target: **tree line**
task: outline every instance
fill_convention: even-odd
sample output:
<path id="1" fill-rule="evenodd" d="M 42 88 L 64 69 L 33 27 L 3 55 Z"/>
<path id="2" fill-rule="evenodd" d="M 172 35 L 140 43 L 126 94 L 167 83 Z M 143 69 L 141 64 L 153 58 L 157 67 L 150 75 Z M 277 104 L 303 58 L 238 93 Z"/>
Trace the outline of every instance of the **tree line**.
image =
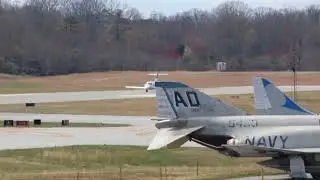
<path id="1" fill-rule="evenodd" d="M 320 12 L 320 6 L 312 5 L 304 9 L 275 9 L 262 7 L 258 8 L 250 8 L 248 4 L 240 1 L 228 1 L 208 11 L 194 9 L 173 15 L 166 16 L 159 12 L 154 12 L 148 17 L 144 17 L 137 9 L 122 4 L 115 0 L 27 0 L 22 4 L 15 4 L 0 0 L 0 72 L 14 74 L 51 75 L 98 71 L 123 70 L 206 70 L 215 68 L 216 62 L 221 61 L 227 62 L 228 70 L 234 71 L 253 70 L 288 70 L 294 65 L 300 70 L 316 70 L 320 69 Z"/>

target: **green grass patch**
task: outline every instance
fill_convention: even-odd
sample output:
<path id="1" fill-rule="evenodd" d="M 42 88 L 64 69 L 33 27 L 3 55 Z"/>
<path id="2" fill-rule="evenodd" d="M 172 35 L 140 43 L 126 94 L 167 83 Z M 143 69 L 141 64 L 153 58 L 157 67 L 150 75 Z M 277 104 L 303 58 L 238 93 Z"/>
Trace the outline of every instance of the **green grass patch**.
<path id="1" fill-rule="evenodd" d="M 182 148 L 171 150 L 147 151 L 146 147 L 134 146 L 113 146 L 103 145 L 101 146 L 74 146 L 54 148 L 0 151 L 0 174 L 14 179 L 23 175 L 28 178 L 41 176 L 41 179 L 51 179 L 54 174 L 55 177 L 60 176 L 65 178 L 71 176 L 75 177 L 77 172 L 81 172 L 83 176 L 92 177 L 94 175 L 99 179 L 114 177 L 119 175 L 119 167 L 122 167 L 122 176 L 129 178 L 140 179 L 150 179 L 152 177 L 159 179 L 159 171 L 160 167 L 166 167 L 167 172 L 167 176 L 176 179 L 215 179 L 228 178 L 243 175 L 259 175 L 261 168 L 255 163 L 265 158 L 233 158 L 222 155 L 208 148 Z M 280 173 L 280 171 L 269 169 L 265 169 L 266 174 L 271 174 Z M 199 166 L 199 177 L 196 176 L 196 169 L 197 163 Z"/>

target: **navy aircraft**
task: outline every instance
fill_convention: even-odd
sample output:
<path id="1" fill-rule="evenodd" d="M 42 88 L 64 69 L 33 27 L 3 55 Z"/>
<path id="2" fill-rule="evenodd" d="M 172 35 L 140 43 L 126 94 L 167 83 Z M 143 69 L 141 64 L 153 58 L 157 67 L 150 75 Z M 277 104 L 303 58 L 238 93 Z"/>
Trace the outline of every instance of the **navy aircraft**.
<path id="1" fill-rule="evenodd" d="M 308 115 L 312 114 L 316 115 L 317 114 L 306 109 L 294 102 L 288 97 L 278 88 L 269 80 L 262 77 L 253 77 L 252 82 L 254 94 L 254 102 L 255 106 L 256 114 L 265 115 Z M 287 102 L 284 105 L 283 102 Z M 289 105 L 292 108 L 288 108 Z"/>
<path id="2" fill-rule="evenodd" d="M 239 109 L 216 98 L 207 95 L 185 84 L 178 82 L 155 82 L 156 92 L 156 116 L 166 119 L 155 123 L 156 128 L 158 129 L 157 133 L 149 145 L 148 150 L 155 150 L 163 148 L 177 148 L 189 141 L 193 141 L 202 145 L 213 149 L 225 155 L 235 157 L 270 157 L 270 159 L 259 163 L 262 165 L 289 171 L 292 178 L 307 178 L 306 173 L 311 173 L 314 179 L 320 179 L 320 169 L 318 168 L 320 164 L 320 136 L 319 117 L 314 113 L 304 109 L 289 98 L 275 87 L 266 79 L 261 78 L 260 83 L 265 92 L 264 95 L 270 95 L 277 100 L 272 101 L 267 104 L 268 113 L 257 115 L 249 115 Z"/>

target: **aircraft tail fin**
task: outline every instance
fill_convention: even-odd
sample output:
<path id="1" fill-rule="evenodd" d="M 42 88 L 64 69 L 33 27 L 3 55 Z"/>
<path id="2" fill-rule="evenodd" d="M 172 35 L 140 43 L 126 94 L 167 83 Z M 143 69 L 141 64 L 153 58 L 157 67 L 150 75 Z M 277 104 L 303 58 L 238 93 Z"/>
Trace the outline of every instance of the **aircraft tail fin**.
<path id="1" fill-rule="evenodd" d="M 203 93 L 198 90 L 179 82 L 166 82 L 160 81 L 155 83 L 156 91 L 156 117 L 164 117 L 173 119 L 194 117 L 203 116 L 216 116 L 239 115 L 246 115 L 246 113 L 230 105 L 224 103 L 217 99 L 207 95 Z"/>
<path id="2" fill-rule="evenodd" d="M 305 109 L 296 103 L 287 96 L 270 81 L 262 77 L 253 77 L 252 84 L 253 84 L 254 94 L 254 100 L 255 104 L 256 114 L 265 115 L 311 115 L 315 114 L 315 113 Z"/>

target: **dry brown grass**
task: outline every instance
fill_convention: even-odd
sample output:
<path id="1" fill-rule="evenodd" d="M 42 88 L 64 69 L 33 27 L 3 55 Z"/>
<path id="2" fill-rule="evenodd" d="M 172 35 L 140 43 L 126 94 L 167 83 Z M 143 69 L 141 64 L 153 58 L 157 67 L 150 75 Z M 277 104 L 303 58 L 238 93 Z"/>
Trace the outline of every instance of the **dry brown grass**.
<path id="1" fill-rule="evenodd" d="M 125 85 L 142 85 L 147 81 L 152 79 L 154 77 L 146 75 L 149 72 L 142 72 L 128 71 L 122 72 L 114 71 L 116 72 L 93 73 L 73 74 L 69 75 L 45 77 L 33 77 L 11 76 L 0 76 L 0 92 L 5 93 L 43 92 L 72 91 L 106 90 L 113 90 L 124 89 Z M 221 86 L 228 86 L 251 85 L 251 80 L 252 76 L 260 75 L 271 79 L 278 85 L 292 85 L 292 72 L 217 72 L 213 71 L 201 72 L 193 72 L 177 71 L 175 72 L 168 72 L 169 76 L 161 76 L 160 80 L 180 81 L 197 88 Z M 320 84 L 320 72 L 299 72 L 298 80 L 298 84 L 305 85 L 309 85 Z"/>
<path id="2" fill-rule="evenodd" d="M 109 100 L 98 101 L 76 102 L 50 103 L 43 103 L 39 104 L 34 108 L 28 108 L 27 112 L 32 113 L 48 113 L 71 114 L 113 115 L 143 116 L 155 116 L 155 98 L 144 98 L 142 99 Z M 245 95 L 239 95 L 239 98 L 236 98 L 232 95 L 226 95 L 214 96 L 225 102 L 233 105 L 251 114 L 255 113 L 254 109 L 254 105 L 252 93 Z M 297 92 L 298 103 L 302 105 L 302 106 L 315 112 L 319 112 L 320 106 L 320 91 L 316 91 L 312 92 Z M 0 112 L 13 112 L 17 113 L 26 112 L 25 106 L 21 104 L 15 105 L 0 105 Z M 290 96 L 292 94 L 286 93 Z"/>
<path id="3" fill-rule="evenodd" d="M 149 115 L 154 116 L 155 112 L 155 98 L 146 98 L 144 99 L 139 99 L 117 100 L 90 101 L 84 102 L 74 102 L 52 103 L 45 103 L 37 104 L 37 106 L 33 108 L 33 107 L 26 109 L 24 105 L 22 104 L 4 105 L 0 105 L 0 112 L 6 112 L 19 113 L 23 112 L 34 113 L 47 113 L 70 114 L 81 114 L 104 115 L 118 115 L 147 116 Z"/>

